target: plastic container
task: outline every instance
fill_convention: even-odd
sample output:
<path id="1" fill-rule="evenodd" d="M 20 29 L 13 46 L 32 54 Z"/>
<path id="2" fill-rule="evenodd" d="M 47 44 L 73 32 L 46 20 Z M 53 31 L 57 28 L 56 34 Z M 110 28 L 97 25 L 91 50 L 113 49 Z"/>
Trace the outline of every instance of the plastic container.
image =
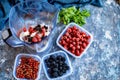
<path id="1" fill-rule="evenodd" d="M 61 79 L 68 76 L 72 74 L 73 69 L 72 68 L 71 63 L 67 54 L 63 51 L 58 51 L 56 52 L 55 52 L 48 54 L 43 57 L 43 62 L 42 60 L 43 64 L 43 68 L 46 75 L 49 80 L 57 79 Z M 48 75 L 49 73 L 47 71 L 47 67 L 45 63 L 45 60 L 49 58 L 50 56 L 51 55 L 56 55 L 54 56 L 60 55 L 65 57 L 67 65 L 69 66 L 69 70 L 67 70 L 67 72 L 61 76 L 56 78 L 52 78 Z"/>
<path id="2" fill-rule="evenodd" d="M 93 37 L 91 33 L 90 33 L 86 30 L 75 23 L 70 23 L 70 25 L 69 23 L 58 37 L 56 42 L 59 47 L 63 50 L 65 51 L 72 56 L 76 58 L 80 58 L 83 54 L 84 53 L 85 53 L 88 48 L 89 48 L 91 43 L 92 43 L 93 39 Z M 75 26 L 79 29 L 84 32 L 88 35 L 90 35 L 91 39 L 90 37 L 89 43 L 82 53 L 81 54 L 80 56 L 77 56 L 72 53 L 64 48 L 59 42 L 61 38 L 66 32 L 67 29 L 73 26 L 74 26 Z"/>
<path id="3" fill-rule="evenodd" d="M 9 18 L 9 27 L 12 34 L 8 37 L 6 42 L 11 46 L 14 47 L 24 46 L 24 45 L 33 50 L 34 50 L 39 53 L 43 53 L 47 51 L 47 49 L 49 49 L 52 42 L 52 37 L 53 39 L 55 29 L 56 27 L 56 23 L 58 15 L 59 9 L 54 7 L 54 6 L 46 2 L 38 0 L 31 0 L 27 1 L 23 1 L 22 3 L 19 3 L 12 7 L 10 11 Z M 48 25 L 49 29 L 50 27 L 50 32 L 49 36 L 45 37 L 41 42 L 30 44 L 23 41 L 19 39 L 18 33 L 19 33 L 22 28 L 23 30 L 23 27 L 26 27 L 26 29 L 29 29 L 30 26 L 35 26 L 39 24 L 43 24 Z"/>
<path id="4" fill-rule="evenodd" d="M 25 56 L 23 57 L 31 57 L 38 61 L 39 63 L 40 61 L 38 73 L 37 76 L 38 77 L 34 80 L 39 80 L 40 78 L 41 67 L 42 65 L 41 66 L 42 62 L 41 59 L 38 55 L 26 54 L 18 54 L 16 57 L 14 64 L 13 73 L 13 77 L 14 75 L 15 79 L 20 80 L 28 80 L 30 79 L 17 78 L 16 73 L 16 69 L 19 64 L 20 64 L 20 61 L 21 57 Z"/>

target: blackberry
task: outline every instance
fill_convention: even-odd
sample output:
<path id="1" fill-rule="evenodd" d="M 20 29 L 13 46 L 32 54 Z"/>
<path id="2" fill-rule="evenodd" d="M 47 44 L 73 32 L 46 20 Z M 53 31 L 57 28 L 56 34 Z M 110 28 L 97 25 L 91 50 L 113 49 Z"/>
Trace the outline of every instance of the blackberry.
<path id="1" fill-rule="evenodd" d="M 59 72 L 59 76 L 62 76 L 64 73 L 63 72 Z"/>
<path id="2" fill-rule="evenodd" d="M 54 59 L 50 58 L 47 60 L 51 63 L 53 60 Z"/>
<path id="3" fill-rule="evenodd" d="M 65 57 L 63 57 L 62 56 L 61 61 L 65 62 Z"/>
<path id="4" fill-rule="evenodd" d="M 62 56 L 60 54 L 58 57 L 57 55 L 57 60 L 61 61 Z"/>
<path id="5" fill-rule="evenodd" d="M 59 64 L 57 63 L 53 66 L 57 68 L 59 67 Z"/>
<path id="6" fill-rule="evenodd" d="M 48 26 L 44 25 L 44 27 L 47 31 L 48 27 Z"/>
<path id="7" fill-rule="evenodd" d="M 47 67 L 51 67 L 51 65 L 48 61 L 48 63 L 46 63 Z"/>
<path id="8" fill-rule="evenodd" d="M 57 72 L 55 72 L 52 74 L 54 78 L 58 77 L 59 76 Z"/>
<path id="9" fill-rule="evenodd" d="M 27 35 L 28 41 L 28 42 L 32 42 L 32 37 L 28 36 Z"/>
<path id="10" fill-rule="evenodd" d="M 48 59 L 47 60 L 46 58 L 45 63 L 48 63 Z"/>
<path id="11" fill-rule="evenodd" d="M 36 26 L 35 26 L 34 30 L 42 32 L 41 31 L 41 27 L 42 26 L 38 25 Z"/>
<path id="12" fill-rule="evenodd" d="M 60 70 L 64 69 L 60 66 L 59 69 Z"/>
<path id="13" fill-rule="evenodd" d="M 49 59 L 55 60 L 56 59 L 54 55 L 51 55 Z"/>
<path id="14" fill-rule="evenodd" d="M 54 60 L 51 64 L 55 66 L 56 64 L 56 62 Z"/>
<path id="15" fill-rule="evenodd" d="M 69 65 L 68 67 L 67 63 L 65 63 L 65 57 L 64 57 L 60 55 L 56 56 L 52 55 L 46 60 L 45 61 L 48 68 L 48 70 L 47 70 L 49 74 L 49 75 L 51 78 L 55 78 L 59 76 L 61 76 L 65 73 L 67 73 L 65 72 L 69 69 Z"/>
<path id="16" fill-rule="evenodd" d="M 46 71 L 50 74 L 52 74 L 52 70 L 50 69 L 49 69 Z"/>

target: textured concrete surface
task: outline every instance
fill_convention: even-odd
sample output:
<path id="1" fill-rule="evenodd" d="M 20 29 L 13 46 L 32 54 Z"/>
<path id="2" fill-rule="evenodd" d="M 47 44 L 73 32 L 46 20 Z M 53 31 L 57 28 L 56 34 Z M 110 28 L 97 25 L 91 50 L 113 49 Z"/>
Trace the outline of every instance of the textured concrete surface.
<path id="1" fill-rule="evenodd" d="M 82 8 L 90 9 L 91 15 L 87 20 L 86 22 L 87 22 L 83 27 L 93 34 L 94 38 L 94 40 L 90 47 L 83 56 L 79 59 L 74 59 L 73 57 L 69 56 L 72 63 L 73 71 L 72 75 L 66 78 L 60 80 L 120 80 L 120 6 L 117 4 L 112 0 L 107 0 L 104 7 L 100 8 L 90 5 L 88 5 Z M 0 80 L 15 80 L 12 74 L 14 62 L 15 58 L 18 53 L 30 53 L 30 51 L 25 47 L 16 48 L 12 48 L 6 45 L 1 38 L 1 35 L 0 38 Z M 62 30 L 63 30 L 64 26 L 59 25 L 56 27 L 58 27 L 57 31 L 53 40 L 53 44 L 51 52 L 58 51 L 56 50 L 61 50 L 58 46 L 57 48 L 55 41 L 58 36 Z M 47 80 L 47 79 L 42 68 L 40 80 Z"/>

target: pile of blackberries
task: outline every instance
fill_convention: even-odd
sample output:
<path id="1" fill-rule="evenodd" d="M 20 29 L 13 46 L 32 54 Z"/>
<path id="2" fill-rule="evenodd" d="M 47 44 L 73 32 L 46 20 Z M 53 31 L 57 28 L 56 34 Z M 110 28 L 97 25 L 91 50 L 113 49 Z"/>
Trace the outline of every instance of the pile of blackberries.
<path id="1" fill-rule="evenodd" d="M 69 71 L 69 67 L 67 63 L 66 64 L 66 60 L 64 56 L 59 55 L 55 56 L 56 55 L 51 55 L 50 57 L 45 60 L 45 63 L 47 67 L 47 71 L 50 78 L 55 78 L 61 76 L 67 72 L 68 69 Z"/>

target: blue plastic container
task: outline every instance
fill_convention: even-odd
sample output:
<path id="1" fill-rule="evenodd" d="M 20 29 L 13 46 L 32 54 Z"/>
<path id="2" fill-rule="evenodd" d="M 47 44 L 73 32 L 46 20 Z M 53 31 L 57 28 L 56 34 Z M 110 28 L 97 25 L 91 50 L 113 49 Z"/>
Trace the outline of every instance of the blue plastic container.
<path id="1" fill-rule="evenodd" d="M 62 79 L 63 78 L 71 75 L 73 70 L 71 64 L 71 63 L 67 54 L 63 51 L 57 51 L 52 53 L 51 53 L 44 56 L 42 60 L 43 64 L 43 68 L 46 75 L 49 80 L 58 79 Z M 61 76 L 56 78 L 50 78 L 49 73 L 47 71 L 47 67 L 45 63 L 45 60 L 49 58 L 50 56 L 51 55 L 58 56 L 59 55 L 64 56 L 66 60 L 67 65 L 69 66 L 69 70 L 67 70 L 67 72 Z"/>
<path id="2" fill-rule="evenodd" d="M 39 63 L 40 61 L 39 68 L 37 75 L 37 78 L 34 80 L 39 80 L 40 78 L 41 67 L 42 65 L 41 66 L 42 62 L 41 59 L 38 55 L 26 54 L 18 54 L 16 57 L 14 64 L 13 73 L 13 77 L 14 75 L 15 79 L 20 80 L 27 80 L 29 79 L 17 78 L 16 73 L 16 69 L 17 67 L 20 63 L 21 56 L 22 58 L 23 56 L 26 57 L 31 57 L 38 61 Z"/>
<path id="3" fill-rule="evenodd" d="M 90 33 L 86 30 L 75 23 L 71 23 L 66 26 L 66 27 L 62 32 L 57 39 L 56 44 L 57 42 L 57 44 L 61 49 L 65 51 L 72 56 L 76 58 L 80 58 L 83 54 L 84 53 L 85 53 L 88 48 L 89 48 L 91 43 L 92 43 L 93 39 L 93 37 L 91 33 Z M 66 32 L 67 29 L 71 27 L 72 27 L 75 26 L 79 29 L 84 32 L 88 35 L 90 35 L 91 39 L 90 37 L 89 43 L 87 47 L 85 49 L 81 54 L 80 56 L 77 56 L 72 53 L 64 48 L 60 43 L 59 45 L 59 42 L 61 38 Z"/>

